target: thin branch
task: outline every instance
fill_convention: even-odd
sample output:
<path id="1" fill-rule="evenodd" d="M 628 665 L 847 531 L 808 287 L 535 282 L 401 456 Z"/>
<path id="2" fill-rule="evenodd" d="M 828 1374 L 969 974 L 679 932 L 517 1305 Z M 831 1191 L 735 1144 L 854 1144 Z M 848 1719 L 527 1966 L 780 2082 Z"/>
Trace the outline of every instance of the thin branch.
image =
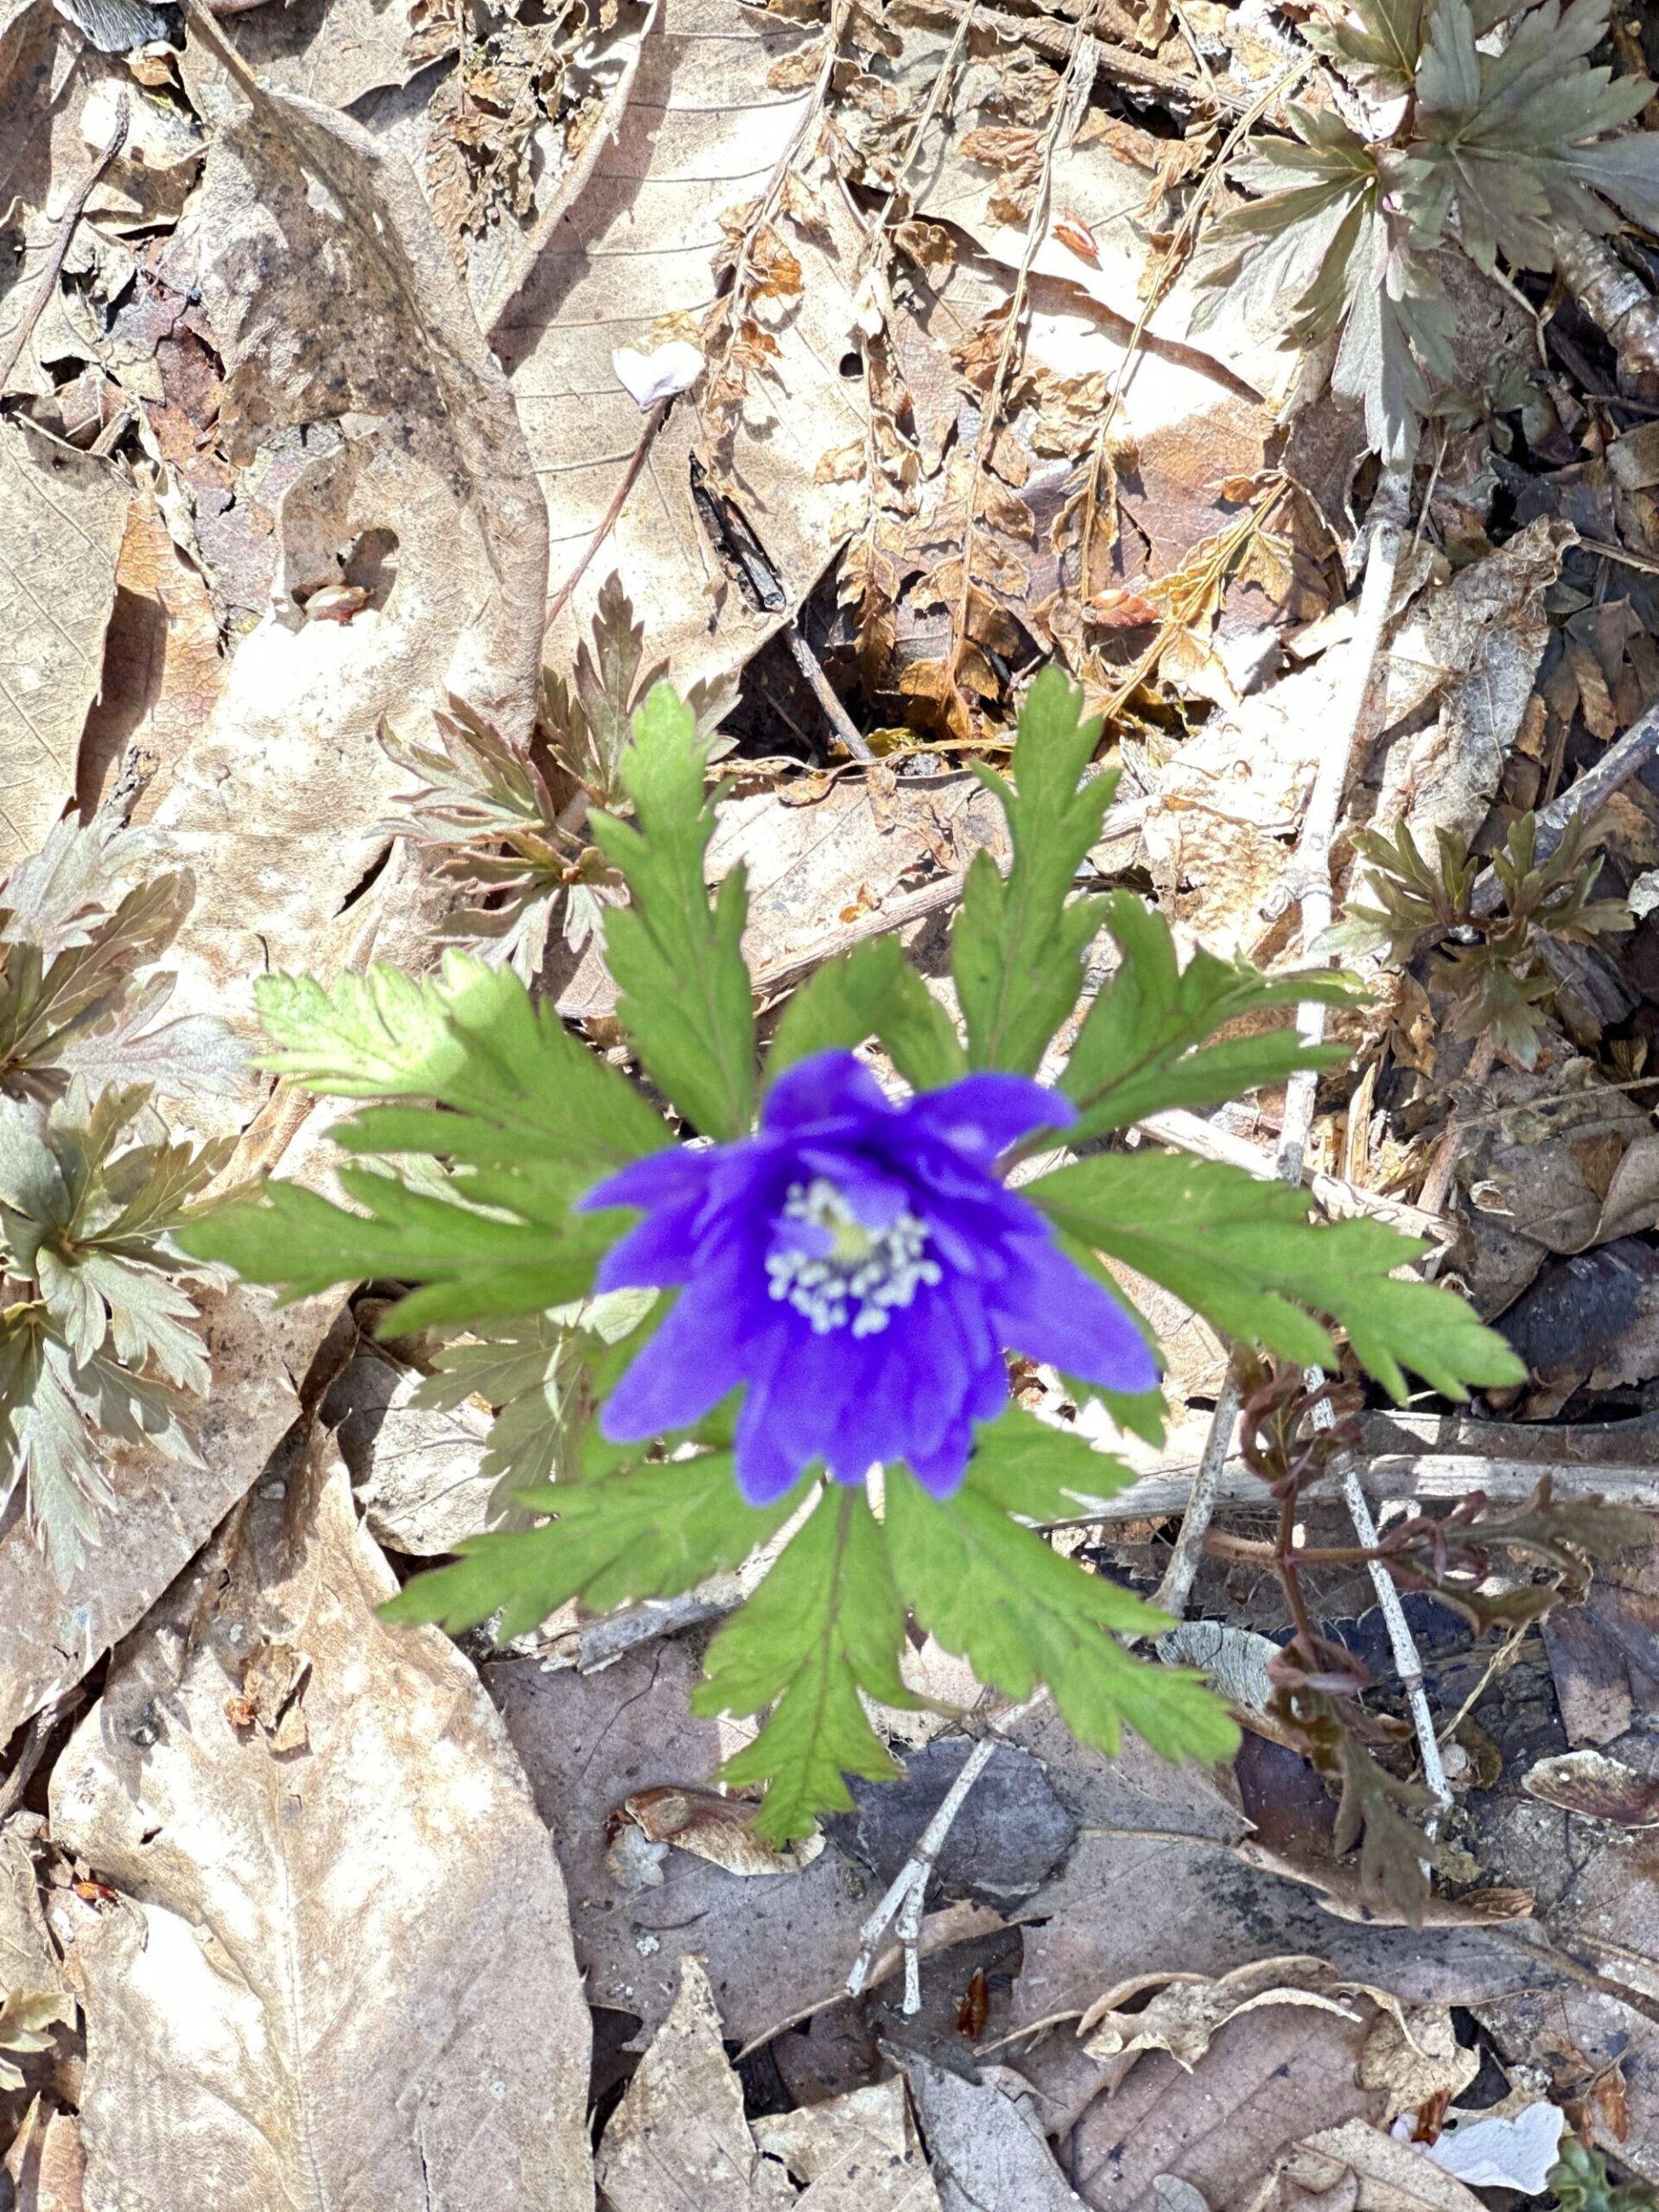
<path id="1" fill-rule="evenodd" d="M 876 1947 L 891 1923 L 903 1949 L 906 1980 L 903 2011 L 912 2015 L 921 2008 L 918 1948 L 925 1887 L 936 1858 L 961 1808 L 978 1778 L 995 1753 L 996 1738 L 987 1735 L 975 1745 L 899 1872 L 861 1929 L 861 1949 L 846 1982 L 847 1994 L 855 1997 L 862 1992 L 875 1959 Z"/>
<path id="2" fill-rule="evenodd" d="M 626 466 L 607 511 L 588 541 L 572 572 L 548 603 L 544 626 L 550 630 L 575 592 L 591 562 L 613 530 L 643 467 L 651 447 L 664 423 L 674 395 L 668 395 L 656 401 L 648 411 L 639 442 Z"/>

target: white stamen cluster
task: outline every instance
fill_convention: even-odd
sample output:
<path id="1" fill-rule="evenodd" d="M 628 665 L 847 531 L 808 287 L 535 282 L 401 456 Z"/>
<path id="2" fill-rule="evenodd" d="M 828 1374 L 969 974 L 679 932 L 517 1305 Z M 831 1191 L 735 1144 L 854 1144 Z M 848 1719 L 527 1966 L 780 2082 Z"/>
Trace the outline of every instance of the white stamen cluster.
<path id="1" fill-rule="evenodd" d="M 784 1210 L 785 1217 L 813 1224 L 831 1232 L 833 1249 L 820 1257 L 790 1249 L 775 1252 L 766 1260 L 772 1299 L 789 1302 L 807 1319 L 815 1334 L 826 1334 L 849 1325 L 855 1338 L 885 1331 L 893 1309 L 909 1306 L 920 1287 L 938 1285 L 942 1273 L 937 1262 L 924 1255 L 930 1235 L 925 1223 L 904 1211 L 887 1226 L 873 1229 L 861 1222 L 836 1184 L 821 1176 L 808 1185 L 791 1185 Z"/>

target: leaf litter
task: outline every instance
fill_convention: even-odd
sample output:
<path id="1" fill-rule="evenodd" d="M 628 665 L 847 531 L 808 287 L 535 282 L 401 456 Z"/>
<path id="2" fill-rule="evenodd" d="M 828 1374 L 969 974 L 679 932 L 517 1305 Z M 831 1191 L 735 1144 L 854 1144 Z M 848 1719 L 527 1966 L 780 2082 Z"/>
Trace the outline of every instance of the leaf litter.
<path id="1" fill-rule="evenodd" d="M 903 933 L 947 1027 L 976 1020 L 942 957 L 979 855 L 1014 855 L 976 769 L 1002 761 L 1040 660 L 1053 656 L 1109 711 L 1110 812 L 1074 861 L 1082 892 L 1148 889 L 1182 953 L 1296 963 L 1283 892 L 1342 703 L 1366 673 L 1356 607 L 1370 449 L 1409 474 L 1411 537 L 1385 620 L 1338 849 L 1338 889 L 1372 1001 L 1333 1016 L 1352 1068 L 1323 1079 L 1306 1165 L 1367 1203 L 1441 1217 L 1443 1278 L 1526 1355 L 1453 1446 L 1466 1488 L 1520 1507 L 1552 1456 L 1637 1461 L 1658 1374 L 1651 1046 L 1659 810 L 1648 767 L 1602 791 L 1582 833 L 1550 816 L 1659 706 L 1659 400 L 1643 329 L 1659 264 L 1640 29 L 1596 2 L 1297 10 L 1102 5 L 1084 16 L 664 0 L 653 8 L 253 6 L 214 20 L 107 0 L 0 7 L 0 1248 L 7 1433 L 0 1522 L 0 2133 L 20 2204 L 1304 2208 L 1507 2204 L 1503 2190 L 1638 2210 L 1659 2180 L 1651 1554 L 1545 1495 L 1519 1550 L 1494 1535 L 1494 1506 L 1414 1535 L 1409 1492 L 1382 1524 L 1448 1780 L 1432 1838 L 1414 1789 L 1410 1674 L 1344 1522 L 1311 1490 L 1287 1582 L 1271 1534 L 1275 1491 L 1224 1507 L 1184 1609 L 1266 1662 L 1243 1753 L 1211 1772 L 1079 1745 L 1041 1705 L 1009 1708 L 918 1625 L 902 1686 L 923 1710 L 871 1706 L 908 1779 L 785 1853 L 717 1777 L 754 1737 L 731 1714 L 691 1715 L 696 1669 L 745 1564 L 668 1600 L 467 1630 L 459 1646 L 373 1608 L 416 1562 L 524 1522 L 525 1489 L 572 1472 L 584 1411 L 580 1351 L 608 1324 L 557 1300 L 497 1338 L 419 1319 L 369 1342 L 406 1287 L 365 1257 L 359 1293 L 286 1311 L 188 1262 L 173 1239 L 207 1184 L 277 1163 L 296 1198 L 340 1189 L 345 1154 L 289 1080 L 258 1066 L 254 980 L 361 976 L 376 957 L 430 971 L 444 945 L 508 964 L 598 1051 L 625 1059 L 607 923 L 627 896 L 588 813 L 622 804 L 628 720 L 664 664 L 733 784 L 700 865 L 712 884 L 745 866 L 763 1034 L 827 963 Z M 842 1990 L 880 1887 L 966 1756 L 966 1732 L 1001 1732 L 983 1817 L 1003 1841 L 1052 1827 L 1058 1860 L 976 1885 L 947 1845 L 920 1935 L 924 2005 L 907 2027 L 892 1950 L 868 1993 Z M 1190 1477 L 1230 1344 L 1198 1276 L 1155 1310 L 1188 1417 L 1166 1440 L 1127 1439 L 1141 1472 Z M 1046 1541 L 1150 1594 L 1179 1523 L 1090 1517 L 1088 1497 L 1056 1497 Z M 1311 1697 L 1361 1717 L 1367 1841 L 1356 1859 L 1322 1778 L 1333 1770 Z M 1282 1070 L 1224 1105 L 1211 1139 L 1270 1158 L 1289 1111 Z M 1052 1423 L 1075 1405 L 1034 1368 L 1024 1402 Z M 1122 956 L 1097 935 L 1086 995 Z"/>

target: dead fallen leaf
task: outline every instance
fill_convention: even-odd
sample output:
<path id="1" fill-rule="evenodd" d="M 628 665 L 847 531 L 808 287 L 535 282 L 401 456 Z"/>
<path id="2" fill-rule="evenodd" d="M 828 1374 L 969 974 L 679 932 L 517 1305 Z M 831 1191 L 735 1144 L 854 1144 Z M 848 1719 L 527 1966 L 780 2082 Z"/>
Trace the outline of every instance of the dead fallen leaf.
<path id="1" fill-rule="evenodd" d="M 1478 2050 L 1458 2043 L 1449 2008 L 1440 2005 L 1417 2009 L 1408 2018 L 1387 2010 L 1379 2015 L 1367 2039 L 1360 2061 L 1357 2078 L 1363 2087 L 1384 2089 L 1389 2100 L 1381 2120 L 1385 2126 L 1402 2113 L 1415 2113 L 1435 2099 L 1453 2098 L 1473 2081 L 1481 2066 Z"/>
<path id="2" fill-rule="evenodd" d="M 1380 814 L 1386 823 L 1404 810 L 1421 835 L 1441 826 L 1472 837 L 1484 818 L 1524 715 L 1549 633 L 1542 594 L 1556 576 L 1572 534 L 1566 525 L 1546 519 L 1529 524 L 1501 547 L 1423 594 L 1395 632 L 1388 647 L 1382 715 L 1385 731 L 1404 723 L 1408 734 L 1385 742 Z M 1423 729 L 1412 718 L 1438 696 L 1439 718 Z"/>
<path id="3" fill-rule="evenodd" d="M 323 1420 L 338 1427 L 340 1444 L 371 1532 L 378 1541 L 404 1554 L 425 1558 L 454 1552 L 464 1540 L 503 1524 L 506 1509 L 494 1501 L 495 1478 L 482 1469 L 493 1417 L 483 1407 L 467 1402 L 451 1409 L 413 1406 L 423 1377 L 371 1355 L 359 1355 L 331 1387 L 321 1409 Z"/>
<path id="4" fill-rule="evenodd" d="M 257 1495 L 128 1644 L 53 1776 L 53 1833 L 141 1905 L 118 1903 L 78 1936 L 73 1971 L 92 2024 L 82 2112 L 91 2201 L 140 2207 L 450 2200 L 485 2212 L 575 2211 L 589 2202 L 585 2107 L 589 2032 L 557 1866 L 506 1736 L 466 1661 L 439 1631 L 384 1627 L 373 1610 L 397 1585 L 357 1522 L 344 1465 L 320 1450 L 296 1468 L 283 1496 Z M 239 1736 L 226 1725 L 223 1703 L 247 1639 L 261 1632 L 308 1656 L 308 1747 L 283 1755 L 259 1730 Z"/>
<path id="5" fill-rule="evenodd" d="M 239 82 L 245 108 L 219 128 L 175 252 L 189 248 L 225 371 L 218 442 L 232 461 L 253 473 L 305 424 L 304 461 L 276 505 L 277 565 L 272 604 L 235 651 L 213 718 L 193 743 L 156 814 L 198 876 L 197 912 L 179 956 L 187 994 L 223 1010 L 247 1009 L 251 976 L 276 966 L 328 972 L 365 915 L 335 924 L 387 847 L 379 827 L 404 779 L 377 741 L 381 715 L 407 716 L 456 692 L 511 738 L 526 731 L 535 709 L 545 584 L 544 512 L 505 378 L 485 346 L 445 246 L 409 169 L 351 122 Z M 314 588 L 370 581 L 374 601 L 347 625 L 303 620 L 301 602 Z"/>
<path id="6" fill-rule="evenodd" d="M 91 1548 L 66 1587 L 60 1586 L 20 1516 L 0 1535 L 0 1736 L 6 1735 L 54 1694 L 79 1681 L 115 1642 L 132 1630 L 230 1510 L 263 1473 L 302 1410 L 296 1388 L 336 1309 L 334 1300 L 312 1299 L 275 1316 L 268 1295 L 239 1287 L 199 1299 L 212 1370 L 212 1389 L 194 1429 L 200 1464 L 181 1465 L 149 1450 L 118 1449 L 107 1468 L 117 1499 L 104 1540 Z"/>
<path id="7" fill-rule="evenodd" d="M 722 2024 L 707 1975 L 694 1955 L 681 1961 L 678 1993 L 601 2139 L 595 2160 L 596 2178 L 615 2212 L 742 2212 L 793 2206 L 798 2199 L 783 2166 L 760 2154 L 745 2118 L 742 2087 L 728 2061 L 722 2041 Z"/>
<path id="8" fill-rule="evenodd" d="M 164 792 L 186 748 L 209 722 L 226 674 L 217 621 L 207 589 L 198 572 L 182 562 L 158 503 L 139 493 L 131 501 L 116 572 L 117 592 L 105 646 L 101 691 L 88 716 L 80 745 L 77 791 L 83 819 L 90 817 L 132 747 L 139 748 L 153 766 L 134 818 L 144 820 Z"/>
<path id="9" fill-rule="evenodd" d="M 1231 1851 L 1183 1835 L 1146 1833 L 1160 1818 L 1155 1802 L 1147 1803 L 1134 1834 L 1085 1828 L 1062 1873 L 1039 1890 L 1028 1906 L 1024 1967 L 1014 1991 L 1014 2024 L 1083 2009 L 1103 1989 L 1181 1961 L 1182 1968 L 1214 1978 L 1258 1960 L 1264 1952 L 1312 1955 L 1328 1961 L 1346 1981 L 1386 1991 L 1410 2002 L 1465 2003 L 1558 1980 L 1522 1929 L 1478 1924 L 1466 1914 L 1459 1924 L 1437 1924 L 1432 1945 L 1408 1929 L 1378 1924 L 1351 1907 L 1351 1918 L 1325 1909 L 1312 1891 L 1253 1858 L 1270 1857 L 1246 1843 Z"/>
<path id="10" fill-rule="evenodd" d="M 1522 1787 L 1529 1796 L 1576 1816 L 1607 1822 L 1625 1830 L 1659 1827 L 1659 1780 L 1644 1775 L 1597 1750 L 1586 1748 L 1540 1760 L 1522 1777 Z"/>
<path id="11" fill-rule="evenodd" d="M 1083 2212 L 1083 2202 L 1065 2183 L 1047 2142 L 1027 2084 L 1012 2068 L 986 2065 L 977 2083 L 918 2057 L 907 2065 L 906 2076 L 918 2108 L 943 2212 L 984 2212 L 985 2207 L 1020 2207 L 1020 2212 Z"/>
<path id="12" fill-rule="evenodd" d="M 1211 1982 L 1201 1976 L 1176 1974 L 1141 1975 L 1116 1986 L 1086 2009 L 1077 2031 L 1090 2056 L 1102 2060 L 1163 2050 L 1189 2073 L 1208 2049 L 1213 2034 L 1239 2015 L 1269 2007 L 1303 2006 L 1326 2011 L 1351 2022 L 1360 2015 L 1334 1993 L 1338 1979 L 1320 1959 L 1301 1956 L 1258 1961 Z M 1131 2000 L 1144 1997 L 1149 1988 L 1155 1992 L 1145 2004 L 1131 2005 Z"/>
<path id="13" fill-rule="evenodd" d="M 767 69 L 812 35 L 804 27 L 728 0 L 659 0 L 640 49 L 637 77 L 613 135 L 604 135 L 583 189 L 565 207 L 524 289 L 494 324 L 492 338 L 507 366 L 550 516 L 552 588 L 558 592 L 617 493 L 642 432 L 639 410 L 613 373 L 611 354 L 620 344 L 651 352 L 662 318 L 703 315 L 717 296 L 710 257 L 721 241 L 720 214 L 759 193 L 801 130 L 813 102 L 810 86 L 780 96 L 766 87 Z M 842 377 L 839 363 L 856 342 L 852 295 L 861 242 L 837 194 L 823 194 L 824 222 L 809 235 L 783 215 L 776 226 L 804 271 L 798 295 L 761 303 L 739 348 L 756 359 L 721 475 L 781 582 L 780 605 L 757 608 L 730 580 L 690 494 L 691 452 L 701 442 L 696 408 L 676 404 L 598 560 L 566 604 L 551 634 L 552 664 L 566 664 L 588 626 L 601 578 L 616 568 L 645 623 L 653 652 L 670 658 L 678 687 L 742 664 L 811 588 L 833 553 L 842 492 L 814 480 L 823 449 L 864 437 L 863 378 Z M 710 346 L 710 381 L 722 370 L 719 341 Z"/>
<path id="14" fill-rule="evenodd" d="M 14 2183 L 16 2212 L 83 2212 L 86 2164 L 78 2116 L 60 2110 L 48 2109 L 37 2101 L 7 2155 L 3 2170 Z"/>
<path id="15" fill-rule="evenodd" d="M 675 1847 L 737 1876 L 747 1878 L 799 1872 L 824 1850 L 822 1834 L 781 1848 L 766 1843 L 753 1832 L 754 1803 L 688 1786 L 661 1785 L 629 1794 L 619 1813 L 652 1843 Z"/>
<path id="16" fill-rule="evenodd" d="M 58 445 L 17 421 L 0 422 L 0 632 L 5 638 L 0 684 L 0 872 L 38 848 L 74 792 L 78 746 L 88 708 L 98 694 L 102 675 L 105 636 L 116 594 L 116 569 L 129 507 L 129 488 L 114 466 Z"/>
<path id="17" fill-rule="evenodd" d="M 681 1955 L 696 1952 L 704 1961 L 730 2035 L 745 2039 L 774 2028 L 821 1993 L 837 1988 L 858 1948 L 857 1929 L 870 1907 L 864 1884 L 836 1850 L 826 1850 L 801 1872 L 743 1877 L 679 1849 L 658 1859 L 660 1883 L 624 1887 L 607 1857 L 613 1815 L 630 1793 L 667 1785 L 703 1787 L 748 1737 L 747 1724 L 692 1717 L 688 1705 L 698 1664 L 684 1642 L 670 1641 L 632 1649 L 597 1674 L 543 1670 L 539 1659 L 508 1660 L 489 1666 L 486 1675 L 559 1853 L 569 1896 L 575 1951 L 593 2002 L 639 2015 L 647 2037 L 666 2018 L 678 1986 Z"/>
<path id="18" fill-rule="evenodd" d="M 1161 2052 L 1141 2061 L 1122 2085 L 1091 2102 L 1077 2126 L 1075 2172 L 1084 2198 L 1099 2212 L 1124 2212 L 1142 2203 L 1157 2173 L 1170 2173 L 1197 2186 L 1215 2212 L 1244 2212 L 1264 2174 L 1316 2115 L 1334 2124 L 1380 2111 L 1381 2095 L 1357 2086 L 1354 2071 L 1372 2018 L 1367 2005 L 1349 2019 L 1301 2009 L 1269 2009 L 1221 2029 L 1190 2073 Z"/>
<path id="19" fill-rule="evenodd" d="M 1356 2118 L 1304 2138 L 1291 2153 L 1283 2169 L 1283 2179 L 1319 2196 L 1339 2185 L 1349 2173 L 1358 2183 L 1352 2200 L 1356 2212 L 1474 2212 L 1481 2202 L 1460 2182 L 1439 2167 L 1421 2146 L 1399 2143 L 1365 2120 Z"/>
<path id="20" fill-rule="evenodd" d="M 763 2115 L 750 2123 L 754 2139 L 762 2152 L 783 2164 L 806 2190 L 796 2202 L 796 2212 L 940 2212 L 939 2199 L 912 2118 L 904 2081 L 897 2076 L 790 2113 Z"/>
<path id="21" fill-rule="evenodd" d="M 419 62 L 410 57 L 407 10 L 378 4 L 377 0 L 288 0 L 283 6 L 244 6 L 235 12 L 232 27 L 234 46 L 245 62 L 269 84 L 331 108 L 345 109 L 378 87 L 400 86 L 412 75 Z"/>

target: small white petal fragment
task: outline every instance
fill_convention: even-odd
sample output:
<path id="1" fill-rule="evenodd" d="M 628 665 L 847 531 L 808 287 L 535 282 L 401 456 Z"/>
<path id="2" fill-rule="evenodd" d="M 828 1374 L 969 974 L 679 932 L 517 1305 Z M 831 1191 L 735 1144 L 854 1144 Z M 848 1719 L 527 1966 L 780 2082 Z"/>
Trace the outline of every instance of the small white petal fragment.
<path id="1" fill-rule="evenodd" d="M 647 410 L 660 401 L 688 391 L 704 369 L 704 357 L 698 348 L 684 340 L 671 340 L 647 356 L 628 346 L 614 349 L 611 359 L 615 377 L 643 410 Z"/>
<path id="2" fill-rule="evenodd" d="M 1509 2117 L 1470 2120 L 1444 2131 L 1433 2145 L 1419 2145 L 1435 2164 L 1473 2188 L 1506 2187 L 1533 2196 L 1544 2192 L 1547 2175 L 1556 2162 L 1566 2116 L 1559 2107 L 1542 2100 Z"/>

